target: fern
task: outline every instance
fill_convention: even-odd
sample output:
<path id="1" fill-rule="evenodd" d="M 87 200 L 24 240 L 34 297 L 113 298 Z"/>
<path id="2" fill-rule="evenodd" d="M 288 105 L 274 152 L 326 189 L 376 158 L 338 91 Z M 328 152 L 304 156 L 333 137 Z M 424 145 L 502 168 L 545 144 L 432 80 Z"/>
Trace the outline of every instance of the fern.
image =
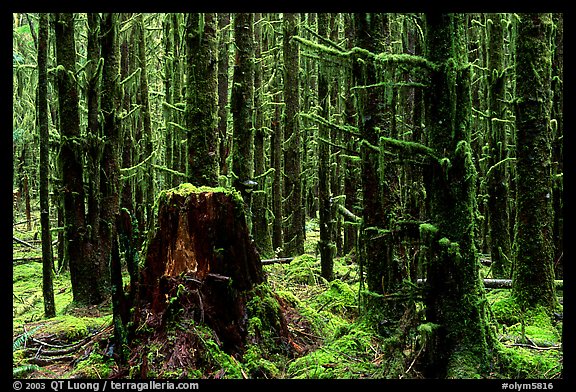
<path id="1" fill-rule="evenodd" d="M 13 343 L 13 351 L 15 351 L 21 348 L 26 342 L 41 326 L 37 326 L 31 330 L 24 333 L 16 339 Z"/>
<path id="2" fill-rule="evenodd" d="M 24 365 L 13 368 L 13 377 L 16 378 L 21 377 L 28 373 L 35 372 L 33 371 L 41 370 L 41 366 L 30 364 L 26 364 L 28 365 Z"/>

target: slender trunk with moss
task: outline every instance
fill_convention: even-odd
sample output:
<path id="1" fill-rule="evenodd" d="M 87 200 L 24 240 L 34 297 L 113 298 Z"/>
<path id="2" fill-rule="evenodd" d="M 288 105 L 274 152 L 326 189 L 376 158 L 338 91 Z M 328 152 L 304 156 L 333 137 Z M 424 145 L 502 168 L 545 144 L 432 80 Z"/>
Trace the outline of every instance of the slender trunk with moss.
<path id="1" fill-rule="evenodd" d="M 397 285 L 390 278 L 394 272 L 392 254 L 392 248 L 389 243 L 388 217 L 385 212 L 383 202 L 383 194 L 386 183 L 382 183 L 380 173 L 381 169 L 379 153 L 377 147 L 383 130 L 386 126 L 388 108 L 381 88 L 357 88 L 358 116 L 358 125 L 362 139 L 360 147 L 362 182 L 362 214 L 363 218 L 360 241 L 363 253 L 361 257 L 366 267 L 366 280 L 368 290 L 380 294 L 396 291 Z M 374 53 L 379 53 L 384 39 L 383 29 L 386 16 L 382 14 L 355 14 L 356 46 L 366 49 Z M 376 65 L 374 61 L 357 59 L 354 65 L 354 74 L 356 86 L 369 86 L 374 85 L 378 82 Z"/>
<path id="2" fill-rule="evenodd" d="M 231 22 L 230 13 L 217 13 L 218 21 L 218 122 L 219 144 L 219 168 L 222 175 L 227 175 L 227 164 L 226 160 L 230 153 L 230 149 L 228 131 L 228 117 L 229 111 L 228 107 L 229 89 L 229 46 L 231 27 Z"/>
<path id="3" fill-rule="evenodd" d="M 275 76 L 271 85 L 274 107 L 274 112 L 271 121 L 270 127 L 272 131 L 271 140 L 272 153 L 271 160 L 271 165 L 274 170 L 274 174 L 272 190 L 272 211 L 273 215 L 272 234 L 272 241 L 274 250 L 277 256 L 283 256 L 284 254 L 283 218 L 282 198 L 283 180 L 282 172 L 283 171 L 282 148 L 284 137 L 281 119 L 281 92 L 279 88 L 279 82 L 281 65 L 276 62 Z"/>
<path id="4" fill-rule="evenodd" d="M 254 98 L 255 121 L 254 152 L 254 174 L 257 182 L 253 196 L 252 206 L 253 216 L 253 235 L 256 247 L 262 256 L 269 257 L 273 256 L 272 248 L 272 244 L 267 217 L 267 200 L 265 168 L 265 141 L 267 134 L 264 124 L 264 108 L 263 77 L 261 24 L 262 20 L 262 13 L 256 13 L 254 29 L 255 51 Z"/>
<path id="5" fill-rule="evenodd" d="M 505 46 L 504 37 L 505 21 L 500 14 L 491 14 L 487 20 L 489 41 L 487 50 L 489 75 L 488 84 L 488 107 L 490 118 L 488 134 L 488 142 L 490 147 L 489 174 L 487 181 L 488 205 L 492 267 L 493 276 L 497 278 L 508 278 L 510 273 L 511 243 L 510 238 L 508 202 L 508 188 L 506 159 L 508 152 L 505 116 L 506 116 L 506 78 L 504 58 L 504 50 Z"/>
<path id="6" fill-rule="evenodd" d="M 345 208 L 357 215 L 359 214 L 357 210 L 360 203 L 357 196 L 357 191 L 360 187 L 359 178 L 360 180 L 359 168 L 356 157 L 352 156 L 347 156 L 344 160 L 344 182 Z M 345 74 L 344 105 L 345 125 L 356 125 L 356 111 L 353 94 L 351 90 L 353 86 L 353 76 L 351 71 L 347 70 Z M 358 233 L 357 222 L 345 222 L 344 227 L 343 253 L 347 254 L 356 249 Z M 346 50 L 351 49 L 355 43 L 353 20 L 353 15 L 348 13 L 344 15 L 344 32 L 346 39 Z M 350 151 L 355 151 L 357 143 L 357 141 L 354 137 L 350 137 L 346 144 Z"/>
<path id="7" fill-rule="evenodd" d="M 44 13 L 39 13 L 38 46 L 38 117 L 40 152 L 40 216 L 42 247 L 42 258 L 43 262 L 42 271 L 43 276 L 42 285 L 44 304 L 44 316 L 48 318 L 56 316 L 56 311 L 54 295 L 52 274 L 53 266 L 52 238 L 50 230 L 48 182 L 49 174 L 49 141 L 47 89 L 48 83 L 47 73 L 48 41 L 48 14 Z"/>
<path id="8" fill-rule="evenodd" d="M 333 266 L 334 248 L 332 237 L 332 220 L 330 182 L 330 147 L 327 143 L 330 138 L 330 132 L 328 126 L 321 122 L 319 125 L 317 146 L 318 150 L 318 186 L 320 238 L 318 244 L 321 263 L 321 273 L 324 278 L 330 281 L 334 278 Z M 322 118 L 329 119 L 329 90 L 327 68 L 324 64 L 320 63 L 318 74 L 318 97 Z M 327 37 L 327 29 L 329 21 L 329 15 L 326 13 L 318 13 L 318 35 L 322 37 Z"/>
<path id="9" fill-rule="evenodd" d="M 131 121 L 126 120 L 122 122 L 122 162 L 121 164 L 123 168 L 128 168 L 132 167 L 134 145 Z M 129 38 L 127 33 L 123 33 L 119 38 L 120 42 L 120 76 L 123 81 L 133 72 L 134 65 L 133 56 L 130 55 L 129 44 Z M 134 177 L 130 176 L 121 181 L 121 194 L 120 207 L 134 213 L 133 190 Z M 122 110 L 128 113 L 131 109 L 131 96 L 130 85 L 123 85 Z M 120 23 L 124 22 L 130 19 L 131 15 L 127 13 L 122 13 L 120 17 Z"/>
<path id="10" fill-rule="evenodd" d="M 246 217 L 249 222 L 249 228 L 251 232 L 251 207 L 252 193 L 254 186 L 253 175 L 254 169 L 253 165 L 254 147 L 253 110 L 254 80 L 254 54 L 253 31 L 254 13 L 237 13 L 234 18 L 234 33 L 236 50 L 231 97 L 231 110 L 233 118 L 232 164 L 231 171 L 232 184 L 242 195 L 247 207 Z"/>
<path id="11" fill-rule="evenodd" d="M 299 121 L 300 104 L 299 85 L 300 60 L 298 43 L 292 37 L 298 35 L 299 14 L 285 12 L 283 22 L 284 97 L 285 102 L 284 123 L 284 179 L 285 217 L 286 221 L 284 235 L 285 251 L 287 255 L 299 255 L 304 253 L 304 212 L 302 200 L 301 165 L 301 139 Z"/>
<path id="12" fill-rule="evenodd" d="M 216 13 L 190 13 L 187 17 L 186 25 L 187 67 L 186 106 L 185 119 L 188 132 L 187 145 L 187 155 L 188 159 L 187 174 L 188 181 L 196 185 L 217 186 L 219 166 L 218 155 L 218 121 L 217 58 L 218 54 Z"/>
<path id="13" fill-rule="evenodd" d="M 88 181 L 87 196 L 87 204 L 88 212 L 87 217 L 88 223 L 92 229 L 90 233 L 90 241 L 94 248 L 93 252 L 98 252 L 98 240 L 100 220 L 100 184 L 99 180 L 102 143 L 100 136 L 99 103 L 101 66 L 100 59 L 100 53 L 99 36 L 100 30 L 98 13 L 87 13 L 88 24 L 87 39 L 87 54 L 89 62 L 87 69 L 88 80 L 86 93 L 87 97 L 88 120 L 87 131 L 87 144 L 88 154 L 86 154 L 86 177 Z"/>
<path id="14" fill-rule="evenodd" d="M 484 291 L 479 273 L 479 262 L 474 241 L 476 199 L 475 194 L 477 175 L 472 159 L 470 144 L 471 97 L 470 92 L 470 67 L 467 63 L 467 50 L 464 42 L 463 23 L 460 15 L 430 13 L 426 15 L 427 58 L 437 67 L 431 71 L 427 100 L 426 124 L 429 147 L 442 159 L 432 163 L 429 172 L 430 182 L 427 190 L 430 200 L 430 216 L 434 229 L 429 229 L 431 250 L 427 262 L 427 285 L 425 293 L 426 317 L 432 328 L 426 347 L 425 376 L 437 378 L 471 378 L 488 371 L 490 342 L 483 298 Z"/>
<path id="15" fill-rule="evenodd" d="M 154 203 L 154 170 L 152 170 L 152 165 L 155 160 L 152 156 L 153 150 L 151 115 L 149 97 L 148 75 L 146 51 L 146 41 L 145 26 L 142 13 L 138 13 L 136 17 L 135 33 L 136 33 L 138 65 L 140 69 L 140 86 L 141 102 L 140 115 L 142 119 L 143 130 L 143 153 L 144 159 L 148 159 L 147 164 L 147 170 L 143 171 L 143 180 L 140 184 L 142 187 L 146 224 L 147 228 L 152 222 L 152 210 Z"/>
<path id="16" fill-rule="evenodd" d="M 564 209 L 563 190 L 563 84 L 563 13 L 553 15 L 556 28 L 555 38 L 553 42 L 555 46 L 554 51 L 553 65 L 552 88 L 554 95 L 551 115 L 554 133 L 552 144 L 553 182 L 553 209 L 555 213 L 554 218 L 554 241 L 555 247 L 554 266 L 556 279 L 562 279 L 564 259 L 563 250 L 563 213 Z"/>
<path id="17" fill-rule="evenodd" d="M 554 287 L 553 259 L 554 255 L 553 228 L 551 160 L 551 139 L 550 118 L 552 97 L 551 92 L 551 68 L 552 57 L 550 41 L 553 28 L 552 14 L 521 14 L 518 24 L 516 55 L 516 106 L 517 196 L 515 239 L 516 256 L 513 274 L 513 294 L 521 306 L 526 309 L 535 309 L 542 307 L 551 312 L 557 303 Z"/>
<path id="18" fill-rule="evenodd" d="M 106 60 L 103 69 L 102 79 L 101 106 L 103 121 L 102 132 L 106 142 L 104 148 L 101 165 L 102 169 L 100 181 L 102 210 L 101 211 L 100 250 L 102 254 L 102 270 L 107 272 L 106 282 L 109 286 L 110 278 L 110 265 L 114 244 L 117 240 L 116 221 L 119 213 L 120 195 L 119 179 L 120 143 L 120 124 L 118 116 L 121 105 L 121 98 L 119 84 L 120 72 L 119 49 L 117 35 L 118 24 L 117 20 L 118 14 L 107 13 L 102 15 L 101 26 L 101 41 L 102 55 Z"/>
<path id="19" fill-rule="evenodd" d="M 171 26 L 170 15 L 166 14 L 162 23 L 163 33 L 162 39 L 164 44 L 164 103 L 162 112 L 165 126 L 165 161 L 168 168 L 172 169 L 174 147 L 173 140 L 176 127 L 172 123 L 173 118 L 172 114 L 174 105 L 172 92 L 173 86 L 172 82 L 174 69 L 173 68 L 174 60 L 173 39 L 171 35 Z M 174 184 L 174 177 L 172 173 L 167 171 L 164 176 L 164 180 L 166 187 L 171 188 Z"/>
<path id="20" fill-rule="evenodd" d="M 89 236 L 86 224 L 84 200 L 83 168 L 81 150 L 82 142 L 80 132 L 79 99 L 75 80 L 76 50 L 74 34 L 74 15 L 69 13 L 54 13 L 56 45 L 57 77 L 61 143 L 59 153 L 62 184 L 63 205 L 64 245 L 64 263 L 69 266 L 73 297 L 74 303 L 87 305 L 101 302 L 102 298 L 99 294 L 98 285 L 98 277 L 95 267 L 86 256 L 86 246 Z"/>

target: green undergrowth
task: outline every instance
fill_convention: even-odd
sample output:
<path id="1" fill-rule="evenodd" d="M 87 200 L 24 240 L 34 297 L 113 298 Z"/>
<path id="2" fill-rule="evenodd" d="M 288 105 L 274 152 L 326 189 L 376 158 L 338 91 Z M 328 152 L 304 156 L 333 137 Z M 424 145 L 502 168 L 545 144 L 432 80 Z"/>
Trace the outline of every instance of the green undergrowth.
<path id="1" fill-rule="evenodd" d="M 495 323 L 498 338 L 497 351 L 497 373 L 503 378 L 525 379 L 529 378 L 538 379 L 550 379 L 559 377 L 563 366 L 562 323 L 542 309 L 523 311 L 511 295 L 511 290 L 501 289 L 495 289 L 488 292 L 487 296 Z M 563 307 L 559 306 L 558 312 L 563 312 Z"/>
<path id="2" fill-rule="evenodd" d="M 247 317 L 246 322 L 248 339 L 242 350 L 230 353 L 219 339 L 215 332 L 204 324 L 191 319 L 177 320 L 169 324 L 164 334 L 151 334 L 149 339 L 135 342 L 141 350 L 125 377 L 180 378 L 341 379 L 380 378 L 417 378 L 421 376 L 416 369 L 424 357 L 421 352 L 422 344 L 437 326 L 425 321 L 422 299 L 414 299 L 418 319 L 412 333 L 402 337 L 392 327 L 385 336 L 373 323 L 380 315 L 367 314 L 359 305 L 361 289 L 358 265 L 353 254 L 334 259 L 334 280 L 329 282 L 320 276 L 320 261 L 315 252 L 317 223 L 309 220 L 305 254 L 294 258 L 291 262 L 265 265 L 266 283 L 256 286 L 246 298 Z M 496 341 L 490 373 L 477 376 L 499 379 L 552 379 L 560 377 L 563 366 L 562 321 L 542 311 L 522 311 L 508 289 L 493 289 L 486 292 L 490 322 Z M 57 336 L 59 344 L 81 341 L 112 321 L 110 304 L 94 308 L 78 308 L 73 305 L 68 273 L 56 275 L 54 281 L 57 317 L 49 320 L 44 319 L 41 287 L 42 263 L 30 263 L 13 267 L 13 336 L 15 342 L 27 332 L 36 337 Z M 89 353 L 59 377 L 103 378 L 112 376 L 117 364 L 104 354 L 106 347 L 99 341 Z M 37 367 L 30 364 L 24 346 L 19 346 L 13 353 L 14 368 L 32 376 L 53 377 L 47 368 L 40 374 Z M 278 339 L 278 330 L 288 329 L 290 339 Z M 284 325 L 280 321 L 280 313 L 284 314 Z M 564 309 L 560 306 L 556 312 L 561 315 Z"/>

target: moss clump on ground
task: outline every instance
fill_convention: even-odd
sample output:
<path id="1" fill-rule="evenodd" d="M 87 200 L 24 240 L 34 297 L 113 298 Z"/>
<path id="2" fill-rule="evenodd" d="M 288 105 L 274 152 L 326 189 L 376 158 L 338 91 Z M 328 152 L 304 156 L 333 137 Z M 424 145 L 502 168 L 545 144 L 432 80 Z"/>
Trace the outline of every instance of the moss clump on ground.
<path id="1" fill-rule="evenodd" d="M 87 359 L 79 362 L 69 376 L 70 378 L 103 379 L 108 378 L 111 374 L 115 365 L 115 363 L 113 359 L 109 357 L 105 357 L 94 349 L 90 354 Z"/>

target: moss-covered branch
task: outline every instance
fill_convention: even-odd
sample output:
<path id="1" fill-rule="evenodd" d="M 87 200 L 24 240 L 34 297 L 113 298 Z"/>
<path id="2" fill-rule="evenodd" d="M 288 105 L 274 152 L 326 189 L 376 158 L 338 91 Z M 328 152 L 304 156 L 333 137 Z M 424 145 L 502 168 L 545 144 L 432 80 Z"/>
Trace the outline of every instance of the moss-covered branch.
<path id="1" fill-rule="evenodd" d="M 293 39 L 309 48 L 314 49 L 328 55 L 344 58 L 357 59 L 357 58 L 374 60 L 378 63 L 386 65 L 396 65 L 401 64 L 424 68 L 428 70 L 435 70 L 438 66 L 421 56 L 405 54 L 377 53 L 374 53 L 366 49 L 354 47 L 349 50 L 345 51 L 336 46 L 330 45 L 330 46 L 315 42 L 298 36 L 294 36 Z"/>
<path id="2" fill-rule="evenodd" d="M 380 137 L 380 143 L 391 147 L 395 149 L 400 151 L 405 154 L 418 154 L 426 156 L 431 158 L 436 161 L 440 162 L 440 158 L 435 154 L 434 150 L 422 144 L 416 142 L 406 141 L 396 139 L 387 137 Z"/>

